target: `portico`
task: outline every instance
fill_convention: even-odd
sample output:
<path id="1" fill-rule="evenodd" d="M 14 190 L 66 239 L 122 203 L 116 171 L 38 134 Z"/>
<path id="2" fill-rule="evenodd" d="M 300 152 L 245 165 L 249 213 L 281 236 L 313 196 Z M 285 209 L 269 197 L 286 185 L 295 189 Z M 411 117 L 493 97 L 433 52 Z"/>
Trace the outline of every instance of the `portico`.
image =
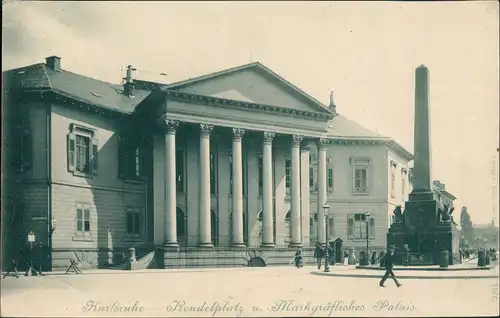
<path id="1" fill-rule="evenodd" d="M 305 98 L 297 92 L 291 94 L 301 102 L 288 107 L 182 92 L 167 87 L 152 93 L 158 115 L 157 122 L 161 128 L 157 130 L 153 139 L 154 185 L 154 231 L 155 244 L 169 249 L 181 246 L 204 248 L 223 247 L 246 248 L 300 247 L 309 242 L 309 221 L 310 217 L 309 190 L 309 151 L 313 146 L 318 149 L 321 176 L 318 181 L 318 201 L 325 201 L 327 192 L 326 175 L 326 145 L 324 137 L 327 130 L 327 123 L 334 115 L 329 109 L 314 101 L 305 102 Z M 324 220 L 318 233 L 318 239 L 324 244 Z M 289 230 L 285 225 L 285 217 L 290 211 Z M 318 212 L 319 220 L 323 220 L 321 208 Z M 181 89 L 189 92 L 189 85 Z M 256 87 L 263 83 L 253 82 Z M 280 94 L 289 95 L 286 90 Z"/>

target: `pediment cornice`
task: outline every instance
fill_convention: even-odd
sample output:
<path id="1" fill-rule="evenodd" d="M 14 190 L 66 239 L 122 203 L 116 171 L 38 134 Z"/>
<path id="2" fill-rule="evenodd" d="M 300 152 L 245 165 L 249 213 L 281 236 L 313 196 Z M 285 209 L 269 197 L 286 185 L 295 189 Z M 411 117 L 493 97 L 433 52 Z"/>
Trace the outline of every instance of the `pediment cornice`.
<path id="1" fill-rule="evenodd" d="M 226 107 L 226 108 L 255 110 L 265 112 L 277 114 L 285 114 L 289 116 L 328 120 L 333 118 L 334 114 L 325 109 L 324 112 L 303 111 L 289 108 L 271 105 L 248 102 L 228 99 L 217 97 L 195 94 L 168 90 L 164 90 L 167 100 L 173 100 L 181 102 L 195 103 L 197 104 L 221 107 Z"/>

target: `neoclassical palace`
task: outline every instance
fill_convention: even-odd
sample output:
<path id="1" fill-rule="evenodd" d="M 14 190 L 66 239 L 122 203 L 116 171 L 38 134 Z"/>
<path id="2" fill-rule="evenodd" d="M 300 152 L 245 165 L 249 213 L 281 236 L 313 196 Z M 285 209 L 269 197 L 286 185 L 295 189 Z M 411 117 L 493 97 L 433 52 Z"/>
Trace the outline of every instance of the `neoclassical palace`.
<path id="1" fill-rule="evenodd" d="M 288 263 L 297 247 L 303 247 L 306 254 L 316 242 L 337 241 L 336 253 L 341 254 L 345 247 L 383 249 L 393 209 L 405 200 L 409 192 L 408 165 L 413 156 L 392 139 L 371 131 L 339 114 L 331 94 L 329 105 L 324 105 L 260 63 L 253 63 L 169 84 L 160 84 L 136 79 L 130 66 L 121 85 L 115 85 L 63 70 L 60 57 L 52 56 L 44 62 L 4 72 L 3 154 L 7 160 L 2 161 L 4 191 L 2 199 L 4 259 L 15 258 L 26 243 L 28 232 L 36 233 L 44 264 L 49 269 L 65 267 L 71 257 L 88 266 L 109 266 L 119 263 L 132 246 L 136 249 L 136 258 L 144 267 L 247 266 L 255 259 L 267 265 Z"/>

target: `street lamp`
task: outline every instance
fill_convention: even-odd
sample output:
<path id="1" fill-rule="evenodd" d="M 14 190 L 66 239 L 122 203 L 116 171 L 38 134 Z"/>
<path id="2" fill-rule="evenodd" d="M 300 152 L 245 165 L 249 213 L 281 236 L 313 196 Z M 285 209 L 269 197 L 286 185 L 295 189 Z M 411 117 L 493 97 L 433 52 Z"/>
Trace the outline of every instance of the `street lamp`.
<path id="1" fill-rule="evenodd" d="M 366 260 L 368 266 L 369 264 L 369 224 L 370 214 L 367 210 L 365 213 L 366 231 Z"/>
<path id="2" fill-rule="evenodd" d="M 325 221 L 325 244 L 326 242 L 325 249 L 325 263 L 324 272 L 330 272 L 329 265 L 329 259 L 328 246 L 329 248 L 328 239 L 328 219 L 330 208 L 330 207 L 326 201 L 323 206 Z"/>

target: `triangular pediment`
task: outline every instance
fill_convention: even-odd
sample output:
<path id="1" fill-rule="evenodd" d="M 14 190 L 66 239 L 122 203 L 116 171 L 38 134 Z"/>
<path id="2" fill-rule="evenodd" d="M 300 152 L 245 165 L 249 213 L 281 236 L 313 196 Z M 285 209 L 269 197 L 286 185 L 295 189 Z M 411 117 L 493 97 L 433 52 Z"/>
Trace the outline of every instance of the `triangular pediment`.
<path id="1" fill-rule="evenodd" d="M 167 89 L 187 93 L 221 98 L 266 105 L 276 106 L 295 110 L 312 112 L 329 113 L 328 108 L 266 67 L 259 63 L 254 63 L 214 73 L 167 85 Z"/>

